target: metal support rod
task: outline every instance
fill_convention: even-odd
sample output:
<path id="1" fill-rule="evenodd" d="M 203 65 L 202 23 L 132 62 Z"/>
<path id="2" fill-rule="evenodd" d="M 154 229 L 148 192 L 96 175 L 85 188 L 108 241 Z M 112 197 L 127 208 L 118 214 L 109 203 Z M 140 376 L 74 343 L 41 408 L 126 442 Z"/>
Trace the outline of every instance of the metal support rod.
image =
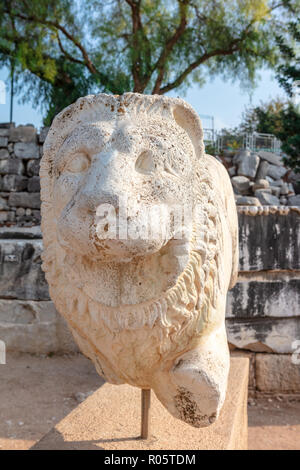
<path id="1" fill-rule="evenodd" d="M 142 389 L 141 394 L 141 439 L 147 439 L 149 434 L 149 425 L 150 423 L 149 416 L 151 397 L 151 390 L 149 389 Z"/>

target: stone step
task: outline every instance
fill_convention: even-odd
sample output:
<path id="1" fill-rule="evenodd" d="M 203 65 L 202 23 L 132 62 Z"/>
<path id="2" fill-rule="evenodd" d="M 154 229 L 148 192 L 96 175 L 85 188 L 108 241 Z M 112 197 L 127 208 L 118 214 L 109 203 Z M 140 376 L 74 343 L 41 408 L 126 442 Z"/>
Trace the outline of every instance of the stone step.
<path id="1" fill-rule="evenodd" d="M 231 366 L 226 400 L 218 420 L 209 427 L 197 429 L 172 417 L 156 398 L 152 391 L 150 414 L 150 437 L 146 440 L 139 439 L 140 427 L 140 404 L 141 394 L 139 389 L 126 385 L 117 386 L 105 384 L 78 406 L 38 442 L 31 450 L 170 450 L 247 450 L 247 395 L 249 359 L 236 357 L 231 359 Z"/>

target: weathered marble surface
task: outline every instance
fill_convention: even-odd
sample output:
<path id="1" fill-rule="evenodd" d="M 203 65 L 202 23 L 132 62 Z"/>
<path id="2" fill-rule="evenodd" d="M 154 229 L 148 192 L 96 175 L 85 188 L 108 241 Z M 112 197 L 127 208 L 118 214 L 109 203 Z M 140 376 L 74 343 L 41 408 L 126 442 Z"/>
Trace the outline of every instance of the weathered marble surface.
<path id="1" fill-rule="evenodd" d="M 239 213 L 239 228 L 240 248 L 239 271 L 296 270 L 300 270 L 300 220 L 299 211 L 287 210 L 290 208 L 286 208 L 286 214 L 282 214 L 278 211 L 270 214 L 256 216 L 243 213 Z"/>
<path id="2" fill-rule="evenodd" d="M 59 312 L 65 317 L 80 348 L 94 362 L 98 372 L 109 382 L 115 384 L 127 383 L 142 388 L 151 388 L 165 407 L 176 417 L 196 427 L 207 426 L 216 420 L 225 398 L 229 359 L 224 320 L 227 289 L 236 281 L 238 258 L 237 216 L 232 188 L 225 168 L 214 158 L 204 154 L 202 126 L 198 116 L 183 100 L 129 93 L 122 96 L 99 95 L 82 98 L 59 114 L 54 121 L 45 142 L 41 170 L 42 227 L 44 244 L 43 265 L 50 288 L 50 294 Z M 107 216 L 112 208 L 119 217 L 125 200 L 128 232 L 112 236 Z M 167 209 L 151 227 L 160 231 L 145 237 L 140 231 L 148 222 L 149 209 L 153 206 Z M 191 215 L 175 226 L 168 213 L 175 205 L 191 209 Z M 103 213 L 103 204 L 109 205 Z"/>
<path id="3" fill-rule="evenodd" d="M 5 343 L 7 351 L 12 351 L 36 354 L 52 354 L 56 352 L 64 353 L 77 352 L 78 350 L 68 329 L 63 318 L 57 312 L 52 301 L 48 301 L 6 300 L 0 299 L 0 338 Z"/>
<path id="4" fill-rule="evenodd" d="M 1 240 L 0 247 L 0 298 L 8 299 L 41 300 L 49 300 L 48 286 L 44 274 L 41 269 L 42 240 L 7 240 Z"/>

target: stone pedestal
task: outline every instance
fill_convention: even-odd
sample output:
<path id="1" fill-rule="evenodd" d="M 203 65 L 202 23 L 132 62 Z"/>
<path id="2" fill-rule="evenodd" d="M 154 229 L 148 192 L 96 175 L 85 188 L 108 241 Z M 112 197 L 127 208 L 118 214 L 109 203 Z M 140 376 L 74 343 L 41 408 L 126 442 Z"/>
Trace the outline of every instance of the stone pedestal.
<path id="1" fill-rule="evenodd" d="M 104 385 L 77 407 L 37 443 L 32 449 L 37 450 L 156 450 L 238 450 L 247 450 L 247 394 L 249 361 L 245 358 L 232 358 L 229 381 L 226 400 L 219 418 L 217 422 L 207 428 L 196 429 L 172 417 L 152 393 L 150 415 L 150 437 L 147 441 L 139 439 L 140 427 L 140 407 L 141 393 L 139 389 L 127 385 L 115 386 L 108 384 Z"/>

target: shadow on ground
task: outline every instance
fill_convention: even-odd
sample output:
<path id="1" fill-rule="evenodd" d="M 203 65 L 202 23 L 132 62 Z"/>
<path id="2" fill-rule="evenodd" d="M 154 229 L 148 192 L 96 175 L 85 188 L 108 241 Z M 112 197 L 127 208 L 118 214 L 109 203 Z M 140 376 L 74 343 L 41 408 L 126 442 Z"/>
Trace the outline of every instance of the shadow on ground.
<path id="1" fill-rule="evenodd" d="M 105 382 L 98 376 L 92 363 L 80 354 L 48 357 L 39 357 L 27 354 L 8 354 L 6 365 L 0 365 L 0 450 L 20 449 L 35 449 L 36 443 L 81 402 Z M 249 419 L 249 449 L 289 449 L 300 450 L 300 401 L 285 402 L 274 398 L 269 401 L 265 399 L 250 401 L 253 406 L 248 407 Z M 62 449 L 75 449 L 77 444 L 83 449 L 101 449 L 101 440 L 76 443 L 65 442 L 58 434 Z M 124 442 L 137 439 L 137 436 L 124 437 Z"/>

